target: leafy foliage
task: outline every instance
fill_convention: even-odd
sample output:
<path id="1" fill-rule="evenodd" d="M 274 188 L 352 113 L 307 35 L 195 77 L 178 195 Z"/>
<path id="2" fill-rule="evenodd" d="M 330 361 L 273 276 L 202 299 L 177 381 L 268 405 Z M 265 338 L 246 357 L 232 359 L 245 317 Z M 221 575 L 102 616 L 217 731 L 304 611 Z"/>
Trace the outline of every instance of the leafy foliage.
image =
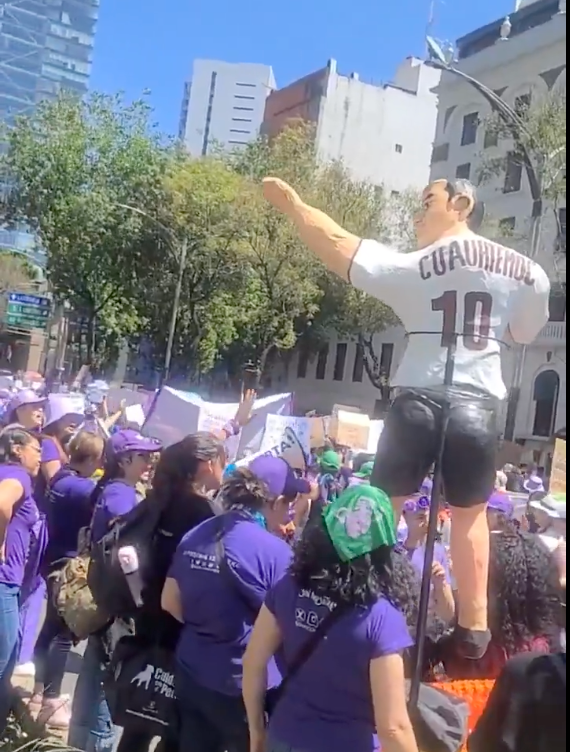
<path id="1" fill-rule="evenodd" d="M 305 199 L 357 234 L 411 247 L 410 220 L 416 201 L 415 195 L 389 196 L 380 188 L 353 181 L 342 163 L 322 164 L 315 153 L 313 127 L 297 122 L 271 141 L 261 136 L 242 151 L 195 159 L 161 138 L 151 125 L 151 112 L 144 101 L 126 104 L 121 97 L 95 95 L 83 102 L 66 97 L 40 106 L 33 117 L 21 119 L 6 135 L 8 147 L 2 166 L 14 181 L 3 210 L 6 223 L 26 222 L 48 254 L 47 274 L 52 291 L 60 302 L 67 302 L 86 334 L 88 359 L 103 358 L 123 342 L 150 342 L 157 366 L 163 363 L 173 319 L 174 292 L 179 281 L 182 291 L 174 335 L 175 365 L 187 375 L 201 375 L 223 363 L 228 376 L 237 375 L 250 359 L 264 368 L 269 357 L 290 351 L 300 343 L 314 353 L 333 332 L 360 340 L 373 383 L 383 384 L 373 347 L 373 335 L 395 322 L 393 311 L 333 277 L 300 241 L 291 223 L 262 198 L 261 179 L 274 174 L 291 183 Z"/>
<path id="2" fill-rule="evenodd" d="M 487 124 L 488 133 L 493 134 L 502 146 L 505 140 L 511 142 L 512 147 L 510 151 L 513 155 L 522 155 L 522 147 L 526 148 L 539 172 L 543 187 L 545 197 L 558 207 L 566 198 L 566 136 L 567 124 L 566 105 L 567 94 L 565 88 L 555 88 L 544 97 L 531 99 L 528 105 L 519 107 L 519 113 L 524 123 L 524 131 L 515 131 L 497 114 L 493 115 Z M 505 156 L 502 148 L 502 154 L 488 156 L 483 160 L 480 178 L 485 180 L 505 174 Z M 520 164 L 524 167 L 524 159 L 520 156 Z"/>
<path id="3" fill-rule="evenodd" d="M 128 105 L 120 98 L 95 94 L 83 102 L 66 94 L 53 102 L 41 103 L 33 116 L 21 119 L 5 135 L 9 149 L 3 159 L 3 173 L 11 176 L 13 183 L 5 208 L 6 221 L 17 223 L 24 219 L 38 237 L 48 256 L 47 273 L 51 288 L 58 299 L 68 302 L 77 315 L 84 317 L 87 326 L 89 357 L 93 354 L 96 333 L 128 335 L 137 329 L 138 321 L 133 299 L 136 292 L 137 271 L 143 251 L 149 251 L 141 242 L 144 224 L 141 215 L 119 208 L 123 204 L 147 209 L 156 206 L 163 194 L 163 178 L 168 152 L 151 126 L 149 108 L 143 100 Z"/>

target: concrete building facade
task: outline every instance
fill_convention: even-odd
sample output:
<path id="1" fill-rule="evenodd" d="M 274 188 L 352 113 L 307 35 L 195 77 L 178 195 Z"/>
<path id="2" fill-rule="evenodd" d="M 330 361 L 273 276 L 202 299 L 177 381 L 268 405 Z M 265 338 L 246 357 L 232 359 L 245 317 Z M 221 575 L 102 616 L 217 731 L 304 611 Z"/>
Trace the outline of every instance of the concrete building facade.
<path id="1" fill-rule="evenodd" d="M 508 41 L 500 41 L 503 17 L 461 39 L 457 42 L 458 67 L 485 83 L 515 106 L 521 97 L 537 96 L 566 85 L 566 17 L 560 14 L 560 0 L 537 0 L 523 3 L 511 16 L 512 34 Z M 522 391 L 516 425 L 516 438 L 525 443 L 526 459 L 546 465 L 553 448 L 552 435 L 566 427 L 566 275 L 565 254 L 566 206 L 559 206 L 557 219 L 551 205 L 546 216 L 539 261 L 549 272 L 554 286 L 550 321 L 535 344 L 527 350 Z M 438 88 L 439 106 L 431 170 L 426 170 L 434 178 L 464 176 L 474 180 L 488 148 L 495 157 L 509 152 L 509 142 L 494 144 L 488 140 L 483 123 L 490 114 L 488 105 L 471 86 L 450 75 L 445 75 Z M 279 387 L 294 390 L 300 408 L 328 412 L 335 403 L 353 405 L 373 415 L 379 409 L 381 396 L 362 371 L 361 356 L 355 343 L 332 340 L 326 354 L 316 354 L 306 367 L 299 353 L 275 376 Z M 528 227 L 532 201 L 525 175 L 521 172 L 508 187 L 504 175 L 480 187 L 481 195 L 494 217 L 505 222 L 514 232 L 510 242 L 521 250 L 528 249 Z M 375 337 L 375 351 L 388 373 L 394 375 L 406 346 L 405 333 L 400 329 L 390 329 Z M 512 386 L 516 352 L 504 351 L 504 367 L 506 384 Z M 345 364 L 341 369 L 339 359 Z"/>
<path id="2" fill-rule="evenodd" d="M 331 59 L 325 68 L 270 94 L 267 100 L 263 129 L 268 135 L 275 134 L 291 120 L 301 119 L 315 123 L 318 155 L 325 161 L 342 159 L 355 179 L 385 186 L 391 190 L 401 192 L 411 188 L 422 188 L 427 182 L 437 119 L 437 95 L 434 90 L 440 81 L 440 73 L 416 58 L 408 58 L 399 66 L 392 82 L 380 85 L 363 82 L 355 72 L 347 76 L 339 73 L 336 60 Z"/>
<path id="3" fill-rule="evenodd" d="M 192 77 L 185 85 L 178 136 L 193 156 L 207 156 L 214 148 L 239 149 L 257 137 L 263 120 L 267 96 L 277 87 L 271 66 L 246 63 L 235 64 L 226 62 L 209 60 L 195 60 L 193 67 Z"/>

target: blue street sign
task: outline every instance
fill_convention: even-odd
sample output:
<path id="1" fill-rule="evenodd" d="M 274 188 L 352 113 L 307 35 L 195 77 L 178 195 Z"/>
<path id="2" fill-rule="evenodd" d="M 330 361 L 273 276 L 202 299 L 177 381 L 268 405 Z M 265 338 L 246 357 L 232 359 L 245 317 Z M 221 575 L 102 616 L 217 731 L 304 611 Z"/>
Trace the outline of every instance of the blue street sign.
<path id="1" fill-rule="evenodd" d="M 9 294 L 9 303 L 15 303 L 42 308 L 50 308 L 51 304 L 51 300 L 49 298 L 23 293 L 13 293 L 15 292 Z"/>
<path id="2" fill-rule="evenodd" d="M 51 309 L 51 301 L 48 297 L 25 293 L 11 292 L 8 296 L 8 303 L 5 320 L 8 327 L 27 331 L 38 330 L 47 331 L 49 324 Z"/>

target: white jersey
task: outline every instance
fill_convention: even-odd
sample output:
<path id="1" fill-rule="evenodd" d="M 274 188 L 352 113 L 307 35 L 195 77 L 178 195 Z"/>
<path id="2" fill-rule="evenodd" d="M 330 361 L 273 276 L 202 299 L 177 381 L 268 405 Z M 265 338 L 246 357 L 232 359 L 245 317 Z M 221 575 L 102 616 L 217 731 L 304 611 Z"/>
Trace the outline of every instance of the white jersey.
<path id="1" fill-rule="evenodd" d="M 501 343 L 512 338 L 518 344 L 527 345 L 533 342 L 549 319 L 550 280 L 544 270 L 528 257 L 472 233 L 447 238 L 423 250 L 408 254 L 400 253 L 372 240 L 363 240 L 351 265 L 350 282 L 357 288 L 390 306 L 402 322 L 409 336 L 408 347 L 392 386 L 415 388 L 441 388 L 444 383 L 448 346 L 457 338 L 457 350 L 453 383 L 503 400 L 507 392 L 502 373 Z"/>

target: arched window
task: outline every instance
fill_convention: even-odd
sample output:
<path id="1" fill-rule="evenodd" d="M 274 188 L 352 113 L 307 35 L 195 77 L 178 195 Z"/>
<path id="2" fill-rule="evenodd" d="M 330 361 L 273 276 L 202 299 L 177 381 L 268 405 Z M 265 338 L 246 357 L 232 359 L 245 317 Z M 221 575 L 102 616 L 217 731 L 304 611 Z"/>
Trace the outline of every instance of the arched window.
<path id="1" fill-rule="evenodd" d="M 534 436 L 550 438 L 554 431 L 561 383 L 559 375 L 553 370 L 548 370 L 539 374 L 535 380 L 534 389 L 535 415 L 533 433 Z"/>

